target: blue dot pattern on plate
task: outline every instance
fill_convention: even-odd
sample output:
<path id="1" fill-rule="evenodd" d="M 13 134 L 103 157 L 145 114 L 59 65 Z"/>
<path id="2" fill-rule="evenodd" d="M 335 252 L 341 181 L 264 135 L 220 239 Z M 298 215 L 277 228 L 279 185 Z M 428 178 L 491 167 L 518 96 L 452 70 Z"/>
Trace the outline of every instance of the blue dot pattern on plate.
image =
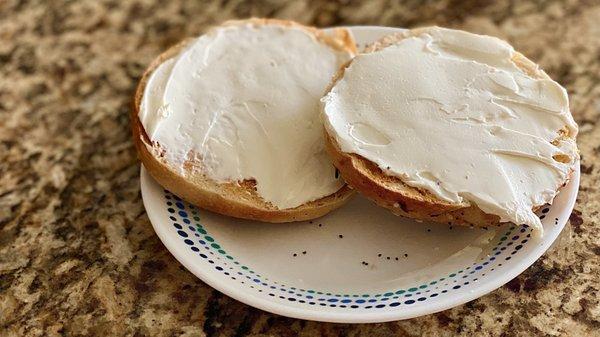
<path id="1" fill-rule="evenodd" d="M 394 308 L 418 304 L 434 298 L 440 297 L 457 290 L 467 288 L 486 275 L 486 271 L 493 271 L 501 267 L 528 244 L 531 237 L 531 229 L 526 226 L 511 226 L 499 239 L 495 246 L 488 255 L 472 265 L 443 277 L 402 289 L 396 289 L 377 294 L 351 294 L 311 289 L 301 289 L 272 280 L 249 267 L 227 253 L 226 249 L 220 245 L 201 224 L 198 209 L 164 189 L 165 204 L 173 230 L 178 234 L 184 244 L 202 260 L 213 268 L 234 281 L 249 287 L 255 291 L 283 301 L 293 302 L 308 306 L 318 306 L 336 308 L 363 309 L 376 310 L 384 308 Z M 542 210 L 543 215 L 548 212 L 548 207 Z"/>

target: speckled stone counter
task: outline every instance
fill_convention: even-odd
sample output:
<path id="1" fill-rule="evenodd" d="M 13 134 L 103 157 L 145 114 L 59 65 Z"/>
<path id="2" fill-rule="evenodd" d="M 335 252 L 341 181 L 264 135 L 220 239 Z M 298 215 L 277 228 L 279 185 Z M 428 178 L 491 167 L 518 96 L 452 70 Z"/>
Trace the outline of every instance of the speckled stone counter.
<path id="1" fill-rule="evenodd" d="M 158 1 L 48 1 L 0 0 L 0 336 L 77 336 L 81 335 L 172 336 L 457 336 L 600 336 L 600 1 L 507 2 L 477 1 L 409 1 L 402 5 L 386 1 L 251 1 L 162 2 Z M 370 325 L 327 324 L 286 318 L 254 309 L 216 292 L 185 270 L 166 250 L 152 230 L 140 199 L 139 166 L 130 137 L 128 115 L 134 88 L 146 65 L 162 50 L 186 36 L 198 35 L 208 26 L 226 19 L 251 16 L 288 18 L 314 25 L 368 24 L 410 27 L 433 24 L 462 28 L 507 39 L 528 57 L 538 62 L 569 91 L 573 113 L 582 130 L 578 141 L 582 156 L 581 188 L 576 208 L 560 241 L 541 259 L 515 280 L 486 296 L 450 310 L 412 320 Z"/>

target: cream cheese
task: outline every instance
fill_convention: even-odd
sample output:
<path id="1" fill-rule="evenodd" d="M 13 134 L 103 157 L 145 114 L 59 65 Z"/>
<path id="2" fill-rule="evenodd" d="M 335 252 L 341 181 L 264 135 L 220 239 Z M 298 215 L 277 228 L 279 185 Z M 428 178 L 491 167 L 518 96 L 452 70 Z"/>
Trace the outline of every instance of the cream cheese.
<path id="1" fill-rule="evenodd" d="M 301 28 L 276 25 L 257 25 L 250 23 L 216 28 L 195 40 L 177 56 L 162 63 L 151 76 L 144 91 L 139 117 L 153 144 L 159 144 L 164 153 L 164 160 L 183 175 L 195 174 L 187 169 L 190 161 L 200 161 L 203 174 L 220 183 L 255 179 L 257 193 L 266 201 L 281 209 L 292 208 L 334 193 L 343 186 L 343 180 L 336 178 L 335 169 L 325 151 L 319 101 L 332 77 L 342 64 L 353 56 L 349 53 L 336 50 Z"/>
<path id="2" fill-rule="evenodd" d="M 578 155 L 574 139 L 578 129 L 570 113 L 566 90 L 550 79 L 537 79 L 520 70 L 512 59 L 516 52 L 509 44 L 496 38 L 434 27 L 426 32 L 402 40 L 378 51 L 357 56 L 345 71 L 344 75 L 322 100 L 325 126 L 344 152 L 358 154 L 377 164 L 386 174 L 399 177 L 410 186 L 424 189 L 446 202 L 466 206 L 473 203 L 486 213 L 498 215 L 502 221 L 525 224 L 541 230 L 541 222 L 531 209 L 552 201 L 558 189 L 566 180 Z M 570 137 L 554 145 L 550 143 L 559 137 L 558 129 L 568 129 Z M 553 155 L 568 155 L 569 161 L 565 163 L 554 160 Z"/>

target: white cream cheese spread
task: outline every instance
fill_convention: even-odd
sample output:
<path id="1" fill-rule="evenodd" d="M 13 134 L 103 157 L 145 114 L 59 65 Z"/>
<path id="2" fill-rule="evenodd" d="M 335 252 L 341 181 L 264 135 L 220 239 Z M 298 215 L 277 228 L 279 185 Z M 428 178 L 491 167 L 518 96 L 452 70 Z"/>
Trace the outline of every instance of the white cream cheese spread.
<path id="1" fill-rule="evenodd" d="M 255 179 L 257 193 L 266 201 L 281 209 L 292 208 L 334 193 L 343 186 L 343 181 L 338 179 L 331 161 L 325 152 L 319 102 L 332 77 L 342 64 L 352 57 L 351 53 L 336 50 L 304 29 L 273 24 L 261 25 L 249 23 L 216 28 L 192 42 L 177 56 L 162 63 L 151 76 L 144 91 L 139 117 L 152 143 L 160 146 L 166 162 L 184 175 L 189 174 L 186 163 L 199 160 L 203 174 L 218 182 L 232 182 Z"/>
<path id="2" fill-rule="evenodd" d="M 553 201 L 558 189 L 567 179 L 578 155 L 575 140 L 578 128 L 570 114 L 566 90 L 553 80 L 534 78 L 523 71 L 512 61 L 515 52 L 509 44 L 496 38 L 436 27 L 373 52 L 356 56 L 345 71 L 344 75 L 322 100 L 325 126 L 344 152 L 357 154 L 377 164 L 386 174 L 398 177 L 408 185 L 428 191 L 440 199 L 454 204 L 467 206 L 473 203 L 486 213 L 498 215 L 502 221 L 528 225 L 541 230 L 541 222 L 531 209 Z M 560 129 L 567 130 L 569 136 L 557 141 Z"/>

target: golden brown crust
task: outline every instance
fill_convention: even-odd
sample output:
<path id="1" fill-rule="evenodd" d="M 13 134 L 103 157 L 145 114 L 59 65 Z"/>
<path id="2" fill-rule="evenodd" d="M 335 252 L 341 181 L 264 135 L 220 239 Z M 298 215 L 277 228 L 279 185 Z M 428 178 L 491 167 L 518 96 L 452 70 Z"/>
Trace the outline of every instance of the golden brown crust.
<path id="1" fill-rule="evenodd" d="M 214 28 L 225 26 L 235 26 L 249 23 L 259 25 L 278 25 L 288 27 L 294 27 L 302 29 L 314 35 L 319 40 L 327 44 L 338 51 L 354 53 L 355 55 L 357 51 L 356 44 L 349 30 L 344 28 L 334 28 L 332 33 L 324 31 L 315 27 L 306 26 L 293 21 L 277 19 L 263 18 L 249 18 L 251 19 L 237 20 L 228 20 L 221 25 Z"/>
<path id="2" fill-rule="evenodd" d="M 134 97 L 131 115 L 132 132 L 135 145 L 140 159 L 151 176 L 160 184 L 187 201 L 205 209 L 222 214 L 240 218 L 279 223 L 284 222 L 308 220 L 322 216 L 344 204 L 355 193 L 346 184 L 333 194 L 292 209 L 279 209 L 263 200 L 257 193 L 252 181 L 246 181 L 238 183 L 218 183 L 206 177 L 200 173 L 191 174 L 187 177 L 183 177 L 177 169 L 171 167 L 156 154 L 159 148 L 158 144 L 152 144 L 139 119 L 139 111 L 145 87 L 149 78 L 155 69 L 165 61 L 180 53 L 192 39 L 187 39 L 172 47 L 157 57 L 144 73 L 137 87 Z M 336 32 L 332 37 L 312 27 L 306 27 L 290 21 L 267 19 L 248 19 L 250 20 L 232 21 L 227 22 L 223 25 L 239 25 L 248 23 L 261 24 L 274 24 L 298 27 L 313 33 L 315 37 L 336 49 L 354 53 L 356 48 L 349 32 Z"/>
<path id="3" fill-rule="evenodd" d="M 333 135 L 332 136 L 326 128 L 325 133 L 326 147 L 335 165 L 348 185 L 352 187 L 379 205 L 390 210 L 395 214 L 416 219 L 456 225 L 466 225 L 480 227 L 485 227 L 500 224 L 500 217 L 485 213 L 475 205 L 468 205 L 452 204 L 444 201 L 427 191 L 412 187 L 407 185 L 399 178 L 387 175 L 373 162 L 357 154 L 346 153 L 341 150 Z M 430 28 L 419 28 L 414 30 L 391 34 L 373 43 L 366 48 L 364 52 L 374 52 L 393 44 L 407 37 L 420 34 Z M 513 60 L 522 70 L 531 76 L 539 78 L 549 78 L 537 65 L 521 54 L 515 53 Z M 349 61 L 338 71 L 329 87 L 328 93 L 343 76 L 345 70 L 353 61 Z M 569 137 L 568 131 L 560 134 L 559 139 Z M 533 210 L 537 210 L 542 205 L 538 205 Z"/>
<path id="4" fill-rule="evenodd" d="M 439 199 L 432 194 L 404 184 L 401 179 L 384 174 L 376 164 L 359 155 L 342 152 L 337 143 L 330 135 L 326 133 L 326 147 L 333 161 L 346 183 L 377 204 L 391 211 L 397 215 L 417 219 L 449 224 L 485 227 L 499 224 L 499 216 L 485 213 L 475 206 L 466 207 L 445 202 Z"/>

